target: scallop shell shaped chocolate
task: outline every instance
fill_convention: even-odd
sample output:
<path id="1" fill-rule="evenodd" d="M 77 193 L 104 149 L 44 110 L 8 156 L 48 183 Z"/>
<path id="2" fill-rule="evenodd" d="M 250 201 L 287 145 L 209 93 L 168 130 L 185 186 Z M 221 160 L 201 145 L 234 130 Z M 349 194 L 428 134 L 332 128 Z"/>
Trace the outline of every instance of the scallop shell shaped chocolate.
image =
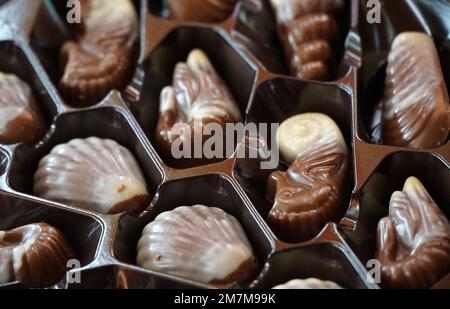
<path id="1" fill-rule="evenodd" d="M 314 278 L 310 278 L 308 279 L 295 279 L 288 282 L 274 287 L 273 289 L 343 289 L 339 285 L 334 282 L 330 281 L 326 281 Z"/>
<path id="2" fill-rule="evenodd" d="M 161 91 L 160 106 L 160 113 L 155 138 L 157 147 L 167 162 L 180 163 L 173 160 L 172 151 L 172 144 L 176 141 L 193 141 L 196 136 L 205 141 L 203 134 L 204 126 L 210 123 L 217 124 L 223 127 L 228 123 L 240 122 L 242 118 L 239 108 L 226 85 L 217 73 L 209 59 L 203 51 L 197 49 L 190 52 L 186 63 L 180 63 L 176 66 L 173 78 L 173 86 L 166 87 Z M 182 130 L 173 130 L 182 127 L 186 128 Z"/>
<path id="3" fill-rule="evenodd" d="M 285 121 L 280 127 L 277 133 L 277 139 L 280 149 L 281 157 L 291 164 L 286 172 L 276 171 L 269 177 L 267 187 L 267 198 L 275 203 L 269 213 L 268 218 L 269 225 L 278 237 L 284 241 L 295 242 L 307 240 L 317 235 L 326 223 L 339 220 L 343 212 L 343 204 L 347 185 L 346 180 L 348 173 L 349 165 L 346 145 L 340 130 L 334 121 L 326 115 L 314 113 L 308 113 L 295 116 Z"/>
<path id="4" fill-rule="evenodd" d="M 437 51 L 432 38 L 426 34 L 417 32 L 406 32 L 398 35 L 394 41 L 388 59 L 385 90 L 383 105 L 382 143 L 387 145 L 429 149 L 443 145 L 447 140 L 450 130 L 450 109 L 449 98 Z"/>
<path id="5" fill-rule="evenodd" d="M 46 124 L 38 107 L 30 87 L 26 83 L 16 76 L 12 74 L 7 74 L 0 72 L 0 143 L 5 144 L 25 143 L 29 144 L 37 142 L 43 135 L 46 130 Z"/>
<path id="6" fill-rule="evenodd" d="M 255 274 L 256 266 L 256 259 L 249 241 L 240 223 L 232 216 L 218 208 L 196 205 L 189 207 L 183 206 L 161 214 L 152 222 L 145 227 L 137 246 L 137 264 L 141 267 L 174 275 L 203 283 L 220 284 L 245 283 Z"/>
<path id="7" fill-rule="evenodd" d="M 111 140 L 92 137 L 85 139 L 76 139 L 64 144 L 56 146 L 50 153 L 40 161 L 38 169 L 34 177 L 34 194 L 42 198 L 105 214 L 111 214 L 125 211 L 134 214 L 140 212 L 148 206 L 150 201 L 145 179 L 139 166 L 131 152 L 126 148 Z"/>
<path id="8" fill-rule="evenodd" d="M 390 200 L 388 216 L 380 220 L 377 233 L 377 252 L 378 258 L 382 265 L 381 279 L 383 287 L 394 288 L 429 288 L 450 271 L 450 224 L 445 215 L 437 205 L 419 180 L 414 177 L 409 177 L 405 183 L 402 191 L 394 192 Z"/>
<path id="9" fill-rule="evenodd" d="M 41 288 L 50 286 L 62 280 L 67 270 L 67 262 L 75 256 L 72 249 L 60 231 L 44 223 L 38 224 L 31 224 L 8 231 L 0 231 L 0 283 L 9 283 L 17 281 L 24 287 L 33 288 Z"/>
<path id="10" fill-rule="evenodd" d="M 343 7 L 343 1 L 327 0 L 322 0 L 286 1 L 272 0 L 272 5 L 276 13 L 279 27 L 279 34 L 284 47 L 292 75 L 305 79 L 324 80 L 330 77 L 329 67 L 332 56 L 332 50 L 338 34 L 338 25 L 332 13 Z"/>
<path id="11" fill-rule="evenodd" d="M 224 20 L 231 15 L 236 4 L 237 0 L 167 0 L 171 16 L 176 19 L 191 21 L 206 22 L 219 22 Z"/>
<path id="12" fill-rule="evenodd" d="M 82 29 L 78 42 L 69 41 L 64 44 L 61 51 L 61 58 L 65 68 L 64 73 L 59 84 L 60 91 L 71 104 L 77 106 L 91 105 L 99 102 L 111 89 L 120 89 L 124 87 L 132 74 L 136 40 L 138 33 L 138 17 L 131 0 L 81 0 L 82 16 Z"/>

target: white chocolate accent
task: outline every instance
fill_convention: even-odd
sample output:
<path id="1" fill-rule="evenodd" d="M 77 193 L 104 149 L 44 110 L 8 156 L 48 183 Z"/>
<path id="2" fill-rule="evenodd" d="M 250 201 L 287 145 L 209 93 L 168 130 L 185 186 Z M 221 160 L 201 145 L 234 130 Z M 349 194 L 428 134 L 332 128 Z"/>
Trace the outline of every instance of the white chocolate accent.
<path id="1" fill-rule="evenodd" d="M 318 113 L 307 113 L 294 116 L 283 122 L 278 129 L 276 138 L 280 153 L 285 163 L 290 164 L 299 156 L 313 147 L 321 145 L 336 144 L 341 146 L 341 150 L 343 154 L 347 154 L 347 149 L 345 141 L 339 128 L 335 122 L 331 118 L 326 115 Z"/>
<path id="2" fill-rule="evenodd" d="M 38 170 L 35 175 L 34 191 L 36 195 L 47 199 L 61 202 L 102 213 L 109 213 L 112 207 L 133 197 L 141 195 L 148 195 L 145 179 L 137 162 L 129 150 L 112 140 L 91 137 L 87 139 L 75 139 L 66 144 L 62 144 L 55 147 L 48 156 L 44 157 L 40 162 Z"/>
<path id="3" fill-rule="evenodd" d="M 239 268 L 241 264 L 251 259 L 253 255 L 251 246 L 239 222 L 233 217 L 218 208 L 196 205 L 189 207 L 179 207 L 174 210 L 160 214 L 157 218 L 143 229 L 142 236 L 137 245 L 137 264 L 142 267 L 168 273 L 204 283 L 225 279 Z"/>
<path id="4" fill-rule="evenodd" d="M 330 281 L 325 281 L 318 279 L 314 278 L 311 278 L 307 279 L 295 279 L 283 284 L 273 287 L 273 289 L 343 289 L 339 285 L 334 282 Z"/>

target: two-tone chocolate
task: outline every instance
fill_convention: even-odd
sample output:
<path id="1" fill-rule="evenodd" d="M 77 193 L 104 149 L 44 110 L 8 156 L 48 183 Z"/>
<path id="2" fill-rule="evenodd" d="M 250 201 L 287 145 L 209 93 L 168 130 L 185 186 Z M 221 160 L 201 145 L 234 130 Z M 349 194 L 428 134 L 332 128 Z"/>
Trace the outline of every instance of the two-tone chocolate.
<path id="1" fill-rule="evenodd" d="M 337 21 L 335 16 L 337 12 L 343 8 L 343 0 L 271 0 L 277 19 L 279 31 L 279 35 L 282 42 L 290 69 L 292 75 L 303 79 L 324 80 L 330 78 L 330 65 L 333 55 L 334 46 L 338 35 L 338 28 Z"/>
<path id="2" fill-rule="evenodd" d="M 152 222 L 145 227 L 137 246 L 137 264 L 141 267 L 174 275 L 203 283 L 220 284 L 246 283 L 255 275 L 256 267 L 256 259 L 251 245 L 241 225 L 237 219 L 218 208 L 196 205 L 189 207 L 185 206 L 179 207 L 172 211 L 162 213 Z"/>
<path id="3" fill-rule="evenodd" d="M 172 18 L 188 21 L 207 22 L 219 22 L 224 20 L 231 15 L 238 0 L 169 0 L 167 1 L 169 8 L 170 14 Z"/>
<path id="4" fill-rule="evenodd" d="M 67 271 L 67 262 L 74 257 L 74 253 L 72 249 L 61 232 L 55 228 L 44 223 L 25 225 L 8 231 L 0 231 L 0 284 L 14 282 L 18 281 L 23 286 L 29 288 L 41 288 L 48 287 L 61 281 L 64 277 Z"/>
<path id="5" fill-rule="evenodd" d="M 295 279 L 283 284 L 273 287 L 273 289 L 341 289 L 343 288 L 336 283 L 331 281 L 326 281 L 315 278 L 309 278 L 307 279 Z"/>
<path id="6" fill-rule="evenodd" d="M 169 165 L 176 167 L 189 167 L 196 164 L 192 150 L 189 158 L 181 158 L 174 155 L 173 150 L 173 144 L 181 145 L 174 148 L 187 150 L 183 147 L 190 147 L 193 151 L 195 139 L 203 144 L 209 136 L 205 131 L 205 124 L 217 124 L 224 133 L 223 145 L 226 145 L 225 136 L 226 124 L 240 122 L 242 118 L 239 108 L 223 80 L 218 75 L 209 59 L 203 51 L 196 49 L 190 53 L 186 62 L 177 64 L 173 77 L 173 85 L 164 88 L 161 93 L 160 102 L 160 112 L 155 139 L 156 146 L 164 159 Z M 202 152 L 203 161 L 208 161 Z"/>
<path id="7" fill-rule="evenodd" d="M 395 38 L 389 55 L 386 76 L 385 92 L 383 102 L 382 143 L 387 145 L 429 149 L 441 146 L 447 141 L 450 130 L 450 107 L 449 98 L 438 55 L 433 39 L 425 33 L 415 32 L 405 32 L 400 34 Z"/>
<path id="8" fill-rule="evenodd" d="M 381 277 L 383 286 L 389 288 L 428 288 L 450 272 L 450 224 L 445 215 L 429 194 L 421 182 L 416 177 L 411 177 L 406 180 L 402 191 L 393 192 L 389 205 L 389 212 L 388 216 L 380 220 L 377 232 L 377 256 L 382 265 Z"/>
<path id="9" fill-rule="evenodd" d="M 269 225 L 278 237 L 284 241 L 295 242 L 307 240 L 317 235 L 326 223 L 339 220 L 343 213 L 343 206 L 346 188 L 349 165 L 347 146 L 339 128 L 331 118 L 323 114 L 315 113 L 307 113 L 292 117 L 282 123 L 277 133 L 277 141 L 282 159 L 290 166 L 286 172 L 276 171 L 268 178 L 266 197 L 274 204 L 268 216 Z"/>
<path id="10" fill-rule="evenodd" d="M 35 143 L 41 139 L 45 133 L 46 129 L 46 124 L 36 102 L 30 86 L 15 75 L 0 72 L 0 144 L 7 144 L 24 143 L 28 144 Z"/>
<path id="11" fill-rule="evenodd" d="M 41 160 L 34 177 L 34 194 L 39 197 L 69 205 L 105 214 L 111 214 L 123 212 L 134 214 L 143 210 L 149 205 L 150 200 L 145 179 L 139 165 L 131 152 L 113 140 L 92 137 L 85 139 L 75 139 L 65 144 L 58 145 L 45 157 Z"/>
<path id="12" fill-rule="evenodd" d="M 132 75 L 136 41 L 138 37 L 138 18 L 132 0 L 81 0 L 81 24 L 77 32 L 78 40 L 66 42 L 61 49 L 61 59 L 65 68 L 64 73 L 59 83 L 59 88 L 64 97 L 71 105 L 78 106 L 92 105 L 99 102 L 103 98 L 113 89 L 120 89 L 124 88 Z"/>

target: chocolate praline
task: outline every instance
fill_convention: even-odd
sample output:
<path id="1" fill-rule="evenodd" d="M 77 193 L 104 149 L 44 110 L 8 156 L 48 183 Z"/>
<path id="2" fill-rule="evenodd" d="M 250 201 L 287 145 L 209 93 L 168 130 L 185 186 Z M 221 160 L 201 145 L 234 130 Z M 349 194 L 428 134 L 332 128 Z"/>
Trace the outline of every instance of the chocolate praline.
<path id="1" fill-rule="evenodd" d="M 0 283 L 11 283 L 17 281 L 23 286 L 29 288 L 41 288 L 48 287 L 62 280 L 67 271 L 67 262 L 74 257 L 74 253 L 72 249 L 61 232 L 55 228 L 45 223 L 37 223 L 24 226 L 8 231 L 0 231 Z"/>
<path id="2" fill-rule="evenodd" d="M 207 22 L 219 22 L 224 20 L 231 15 L 238 0 L 167 0 L 171 17 L 177 19 L 188 21 Z"/>
<path id="3" fill-rule="evenodd" d="M 162 213 L 152 222 L 145 227 L 137 246 L 137 264 L 142 267 L 162 272 L 203 283 L 219 285 L 226 284 L 246 283 L 255 275 L 257 263 L 252 247 L 242 227 L 237 219 L 218 208 L 196 205 L 189 207 L 185 206 L 179 207 L 172 211 Z"/>

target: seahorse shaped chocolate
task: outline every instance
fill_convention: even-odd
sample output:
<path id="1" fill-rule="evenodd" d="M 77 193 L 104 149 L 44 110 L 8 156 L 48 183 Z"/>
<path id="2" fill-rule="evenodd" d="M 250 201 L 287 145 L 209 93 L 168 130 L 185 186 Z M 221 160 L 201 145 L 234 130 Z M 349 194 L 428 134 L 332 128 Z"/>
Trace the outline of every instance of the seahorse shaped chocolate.
<path id="1" fill-rule="evenodd" d="M 105 97 L 110 90 L 123 88 L 132 74 L 135 45 L 138 35 L 138 17 L 131 0 L 81 0 L 81 7 L 82 21 L 80 28 L 78 42 L 70 41 L 65 43 L 60 53 L 65 70 L 59 84 L 60 91 L 68 102 L 75 106 L 93 105 Z"/>
<path id="2" fill-rule="evenodd" d="M 450 109 L 449 98 L 442 71 L 438 54 L 432 38 L 425 33 L 413 32 L 405 32 L 398 35 L 394 41 L 388 59 L 388 64 L 386 72 L 386 82 L 383 106 L 382 143 L 387 145 L 426 149 L 438 147 L 446 143 L 450 130 Z"/>
<path id="3" fill-rule="evenodd" d="M 273 173 L 268 180 L 267 191 L 267 198 L 275 203 L 268 216 L 269 224 L 279 238 L 285 241 L 297 242 L 309 239 L 317 235 L 326 223 L 338 220 L 343 212 L 343 200 L 345 196 L 346 182 L 349 167 L 347 146 L 340 130 L 334 121 L 326 115 L 317 113 L 308 113 L 295 116 L 283 122 L 277 133 L 277 138 L 281 156 L 286 163 L 291 165 L 286 172 L 277 171 Z"/>
<path id="4" fill-rule="evenodd" d="M 189 55 L 186 63 L 177 63 L 173 78 L 173 86 L 165 87 L 161 92 L 159 121 L 157 126 L 155 139 L 157 146 L 167 161 L 175 163 L 171 151 L 173 141 L 184 141 L 191 144 L 197 134 L 204 142 L 204 125 L 211 123 L 218 124 L 224 129 L 226 124 L 240 122 L 242 118 L 238 107 L 227 87 L 217 73 L 206 55 L 199 49 L 192 51 Z"/>
<path id="5" fill-rule="evenodd" d="M 429 288 L 450 271 L 450 224 L 445 215 L 429 194 L 421 182 L 416 177 L 411 177 L 406 180 L 402 191 L 394 192 L 389 203 L 389 212 L 388 216 L 380 220 L 377 233 L 377 256 L 382 265 L 381 279 L 383 287 L 394 288 Z"/>
<path id="6" fill-rule="evenodd" d="M 270 0 L 275 11 L 279 28 L 279 33 L 291 71 L 292 75 L 305 79 L 324 80 L 330 77 L 330 61 L 333 55 L 333 46 L 338 35 L 338 26 L 334 15 L 343 7 L 343 0 Z"/>

